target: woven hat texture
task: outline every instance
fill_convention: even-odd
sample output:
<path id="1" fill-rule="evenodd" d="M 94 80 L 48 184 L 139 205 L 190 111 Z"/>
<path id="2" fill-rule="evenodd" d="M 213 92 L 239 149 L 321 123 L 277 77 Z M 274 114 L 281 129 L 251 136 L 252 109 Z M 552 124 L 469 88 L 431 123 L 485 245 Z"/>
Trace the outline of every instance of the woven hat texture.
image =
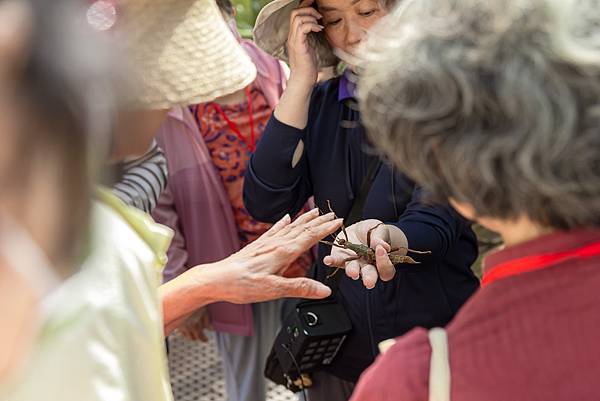
<path id="1" fill-rule="evenodd" d="M 138 80 L 133 98 L 131 102 L 137 106 L 155 109 L 169 108 L 176 105 L 187 105 L 211 101 L 218 97 L 232 93 L 250 84 L 256 78 L 256 68 L 235 38 L 224 20 L 214 0 L 128 0 L 122 6 L 123 18 L 118 23 L 117 29 Z"/>

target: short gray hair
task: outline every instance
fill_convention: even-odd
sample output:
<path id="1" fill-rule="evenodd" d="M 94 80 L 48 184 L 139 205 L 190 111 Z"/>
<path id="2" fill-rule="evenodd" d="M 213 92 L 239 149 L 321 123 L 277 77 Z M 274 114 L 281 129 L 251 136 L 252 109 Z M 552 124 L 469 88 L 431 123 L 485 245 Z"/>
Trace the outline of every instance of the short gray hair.
<path id="1" fill-rule="evenodd" d="M 400 169 L 426 188 L 439 200 L 453 199 L 471 204 L 479 216 L 509 219 L 525 216 L 544 226 L 562 229 L 600 225 L 600 50 L 600 6 L 597 0 L 409 0 L 404 2 L 374 29 L 362 54 L 365 62 L 358 85 L 361 117 L 375 146 Z"/>

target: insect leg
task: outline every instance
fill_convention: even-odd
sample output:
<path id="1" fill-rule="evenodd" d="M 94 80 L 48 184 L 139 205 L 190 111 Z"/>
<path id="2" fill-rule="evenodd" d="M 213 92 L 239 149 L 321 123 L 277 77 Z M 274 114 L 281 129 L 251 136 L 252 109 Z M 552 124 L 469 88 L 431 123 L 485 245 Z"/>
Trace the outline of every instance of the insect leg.
<path id="1" fill-rule="evenodd" d="M 387 253 L 392 253 L 396 252 L 400 250 L 406 250 L 407 252 L 411 252 L 417 254 L 431 254 L 431 251 L 419 251 L 410 249 L 406 247 L 395 247 L 397 248 L 393 248 Z"/>
<path id="2" fill-rule="evenodd" d="M 407 247 L 408 252 L 411 252 L 417 254 L 430 254 L 433 252 L 429 251 L 420 251 L 409 249 Z"/>
<path id="3" fill-rule="evenodd" d="M 333 210 L 331 204 L 330 200 L 326 200 L 327 204 L 330 211 L 330 212 L 334 213 L 334 215 L 337 219 L 337 216 Z M 345 240 L 348 241 L 348 236 L 346 230 L 346 228 L 344 224 L 342 224 L 342 231 L 344 234 Z"/>
<path id="4" fill-rule="evenodd" d="M 351 261 L 360 259 L 360 256 L 355 256 L 357 257 L 350 257 L 344 260 L 343 263 L 346 263 Z M 326 277 L 329 278 L 335 275 L 341 268 L 342 267 L 337 267 L 335 271 Z"/>
<path id="5" fill-rule="evenodd" d="M 334 242 L 322 240 L 319 241 L 319 242 L 333 247 L 337 247 L 343 249 L 347 249 L 347 248 L 338 244 Z"/>
<path id="6" fill-rule="evenodd" d="M 370 242 L 371 232 L 381 225 L 385 223 L 382 222 L 378 224 L 371 228 L 367 231 L 367 246 L 370 247 Z"/>

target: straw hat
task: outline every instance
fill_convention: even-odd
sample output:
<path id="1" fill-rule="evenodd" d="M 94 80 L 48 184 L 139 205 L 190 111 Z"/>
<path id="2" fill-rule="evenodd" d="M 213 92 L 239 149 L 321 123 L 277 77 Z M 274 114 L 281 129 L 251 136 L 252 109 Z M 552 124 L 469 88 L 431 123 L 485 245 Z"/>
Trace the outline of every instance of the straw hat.
<path id="1" fill-rule="evenodd" d="M 274 0 L 266 5 L 260 12 L 257 18 L 253 33 L 256 44 L 266 52 L 279 59 L 288 62 L 287 45 L 287 40 L 290 27 L 290 18 L 292 11 L 299 6 L 299 0 Z M 319 68 L 334 66 L 338 63 L 338 59 L 325 38 L 323 32 L 309 34 L 309 42 L 316 52 L 318 65 Z"/>
<path id="2" fill-rule="evenodd" d="M 138 83 L 131 103 L 137 107 L 148 109 L 165 109 L 177 105 L 187 105 L 211 101 L 218 97 L 232 93 L 250 84 L 256 78 L 256 68 L 234 37 L 223 18 L 214 0 L 128 0 L 119 3 L 117 22 L 115 26 L 119 40 L 122 44 L 138 78 Z"/>

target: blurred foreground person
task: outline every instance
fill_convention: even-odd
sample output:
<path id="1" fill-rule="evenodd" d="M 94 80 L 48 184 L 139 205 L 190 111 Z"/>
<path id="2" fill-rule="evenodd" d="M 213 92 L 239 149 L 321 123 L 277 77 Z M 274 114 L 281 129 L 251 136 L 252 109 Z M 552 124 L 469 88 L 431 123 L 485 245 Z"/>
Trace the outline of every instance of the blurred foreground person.
<path id="1" fill-rule="evenodd" d="M 16 12 L 3 0 L 0 15 L 8 21 L 0 30 L 2 123 L 3 148 L 0 154 L 0 169 L 5 185 L 2 195 L 2 255 L 0 259 L 3 310 L 2 365 L 14 367 L 27 347 L 20 344 L 32 337 L 37 303 L 54 281 L 52 271 L 66 277 L 74 264 L 82 267 L 44 300 L 44 312 L 33 352 L 22 377 L 16 377 L 0 389 L 0 400 L 126 400 L 163 401 L 173 399 L 167 377 L 164 336 L 198 307 L 221 300 L 237 303 L 259 302 L 287 296 L 321 298 L 331 294 L 327 287 L 305 278 L 289 279 L 281 277 L 291 262 L 324 236 L 338 229 L 341 222 L 312 210 L 292 223 L 287 215 L 256 241 L 226 259 L 192 269 L 159 288 L 161 272 L 172 231 L 153 222 L 146 214 L 123 203 L 107 190 L 98 189 L 95 202 L 90 202 L 89 175 L 108 158 L 107 139 L 96 133 L 108 133 L 116 93 L 111 67 L 119 63 L 114 49 L 102 46 L 86 27 L 76 1 L 15 0 Z M 254 78 L 254 70 L 223 21 L 215 4 L 209 0 L 148 2 L 133 0 L 118 10 L 127 16 L 127 40 L 147 39 L 152 48 L 132 55 L 135 66 L 151 69 L 130 92 L 146 108 L 159 110 L 181 102 L 202 101 L 238 89 Z M 196 57 L 179 64 L 173 31 L 198 39 L 203 63 L 220 64 L 220 76 L 228 79 L 226 85 L 215 77 L 184 85 L 172 77 L 181 77 L 181 69 L 203 65 Z M 168 63 L 151 67 L 157 53 L 167 57 Z M 178 74 L 169 75 L 168 67 L 179 66 Z M 158 28 L 154 24 L 160 17 L 167 21 Z M 137 26 L 130 22 L 139 17 Z"/>
<path id="2" fill-rule="evenodd" d="M 500 2 L 475 0 L 420 0 L 407 2 L 378 27 L 364 53 L 368 61 L 359 86 L 361 109 L 372 139 L 392 162 L 442 200 L 449 200 L 460 213 L 501 234 L 506 246 L 486 258 L 481 289 L 468 301 L 445 329 L 416 329 L 402 337 L 363 375 L 352 398 L 357 401 L 394 400 L 410 401 L 439 400 L 533 401 L 598 400 L 600 361 L 600 161 L 600 10 L 594 1 L 509 0 Z"/>
<path id="3" fill-rule="evenodd" d="M 102 92 L 98 86 L 102 81 L 96 72 L 103 68 L 93 55 L 83 49 L 79 59 L 70 59 L 69 48 L 72 41 L 65 37 L 58 41 L 47 2 L 2 1 L 0 3 L 0 148 L 0 180 L 2 187 L 0 198 L 0 362 L 0 398 L 7 379 L 17 377 L 15 370 L 24 364 L 31 344 L 45 315 L 42 305 L 46 305 L 52 293 L 73 271 L 84 251 L 86 224 L 89 208 L 88 146 L 101 144 L 92 136 L 100 128 L 96 123 L 99 116 L 89 98 L 94 95 L 102 100 Z M 40 40 L 56 41 L 51 53 Z M 42 19 L 35 17 L 45 13 L 50 17 Z M 62 1 L 55 7 L 61 11 Z M 83 77 L 80 70 L 87 71 Z"/>

